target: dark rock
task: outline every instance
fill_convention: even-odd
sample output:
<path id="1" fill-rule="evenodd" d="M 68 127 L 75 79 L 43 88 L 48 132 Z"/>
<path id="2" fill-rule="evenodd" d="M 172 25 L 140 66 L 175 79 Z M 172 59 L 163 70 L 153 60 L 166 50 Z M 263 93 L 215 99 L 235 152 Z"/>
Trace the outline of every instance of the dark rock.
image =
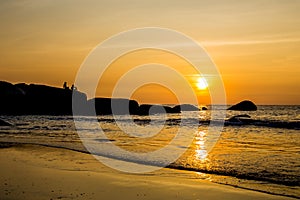
<path id="1" fill-rule="evenodd" d="M 150 109 L 153 105 L 154 107 L 154 105 L 147 104 L 143 104 L 139 106 L 139 115 L 149 115 Z M 157 112 L 159 108 L 157 107 L 155 108 L 154 108 L 152 112 L 155 112 L 153 111 Z M 160 114 L 162 111 L 161 109 Z"/>
<path id="2" fill-rule="evenodd" d="M 87 100 L 86 95 L 82 93 L 77 91 L 73 91 L 69 89 L 58 88 L 49 86 L 32 84 L 28 85 L 23 83 L 14 85 L 4 82 L 0 82 L 0 95 L 1 99 L 0 110 L 0 114 L 5 115 L 72 115 L 72 100 L 73 94 L 77 96 L 86 104 Z"/>
<path id="3" fill-rule="evenodd" d="M 181 111 L 177 109 L 167 106 L 163 106 L 164 110 L 165 108 L 166 113 L 180 113 Z"/>
<path id="4" fill-rule="evenodd" d="M 11 126 L 13 125 L 5 121 L 0 119 L 0 126 Z"/>
<path id="5" fill-rule="evenodd" d="M 22 96 L 26 93 L 23 90 L 16 86 L 10 83 L 2 81 L 0 81 L 0 98 L 3 98 L 13 96 Z"/>
<path id="6" fill-rule="evenodd" d="M 208 110 L 208 108 L 206 107 L 202 107 L 202 110 Z"/>
<path id="7" fill-rule="evenodd" d="M 0 114 L 4 115 L 8 114 L 11 115 L 18 114 L 23 107 L 22 103 L 24 99 L 25 95 L 25 92 L 21 89 L 14 85 L 10 83 L 2 81 L 0 81 L 0 97 L 1 101 L 0 106 Z"/>
<path id="8" fill-rule="evenodd" d="M 252 102 L 248 100 L 244 100 L 246 101 L 243 101 L 237 104 L 232 106 L 229 108 L 227 109 L 229 110 L 244 111 L 255 111 L 257 110 L 257 106 Z"/>
<path id="9" fill-rule="evenodd" d="M 139 106 L 137 102 L 133 100 L 123 99 L 100 98 L 99 98 L 95 98 L 88 101 L 88 106 L 89 114 L 93 114 L 93 110 L 95 110 L 97 115 L 109 115 L 114 114 L 118 115 L 133 114 L 138 114 L 139 112 Z"/>
<path id="10" fill-rule="evenodd" d="M 183 104 L 181 105 L 177 105 L 173 108 L 179 111 L 199 111 L 200 109 L 193 105 L 187 104 Z"/>
<path id="11" fill-rule="evenodd" d="M 86 115 L 87 111 L 87 98 L 86 94 L 74 90 L 73 93 L 72 103 L 72 107 L 73 115 Z"/>
<path id="12" fill-rule="evenodd" d="M 141 106 L 140 104 L 139 111 L 139 115 L 144 115 L 166 113 L 180 113 L 180 110 L 167 106 L 157 105 L 146 104 L 142 104 Z"/>
<path id="13" fill-rule="evenodd" d="M 251 117 L 249 115 L 245 114 L 241 115 L 237 115 L 230 118 L 227 120 L 230 122 L 247 123 L 245 122 L 249 123 L 247 122 L 252 122 L 252 119 L 250 119 Z"/>

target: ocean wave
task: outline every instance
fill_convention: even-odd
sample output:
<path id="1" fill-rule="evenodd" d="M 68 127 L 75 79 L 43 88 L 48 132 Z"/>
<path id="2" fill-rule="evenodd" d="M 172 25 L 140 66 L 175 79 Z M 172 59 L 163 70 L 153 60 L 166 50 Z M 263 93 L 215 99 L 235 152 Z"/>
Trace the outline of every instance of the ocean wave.
<path id="1" fill-rule="evenodd" d="M 232 169 L 230 170 L 215 170 L 201 169 L 185 166 L 174 164 L 172 164 L 167 167 L 174 169 L 190 171 L 199 172 L 207 174 L 217 175 L 234 177 L 236 178 L 250 180 L 258 181 L 262 181 L 270 183 L 283 185 L 288 186 L 300 186 L 300 175 L 298 176 L 292 176 L 281 174 L 280 174 L 270 171 L 265 170 L 256 172 L 256 173 L 250 172 L 252 173 L 241 173 L 237 171 Z"/>
<path id="2" fill-rule="evenodd" d="M 229 126 L 255 126 L 273 128 L 292 129 L 296 130 L 300 130 L 300 122 L 298 121 L 284 121 L 268 120 L 246 119 L 241 119 L 234 121 L 228 120 L 230 119 L 224 120 L 197 120 L 192 118 L 190 119 L 185 119 L 184 125 L 193 124 L 197 123 L 201 126 L 211 125 L 216 125 L 216 126 L 220 125 Z M 177 126 L 181 125 L 182 121 L 182 120 L 178 118 L 179 119 L 168 119 L 165 121 L 161 120 L 139 119 L 135 119 L 133 120 L 136 124 L 141 125 L 147 125 L 151 123 L 159 123 L 157 124 L 165 123 L 165 125 L 173 126 L 173 125 Z M 102 122 L 107 122 L 111 123 L 115 121 L 112 119 L 100 119 L 97 121 Z M 122 119 L 124 120 L 119 120 L 117 121 L 122 122 L 126 123 L 131 120 L 127 119 Z"/>

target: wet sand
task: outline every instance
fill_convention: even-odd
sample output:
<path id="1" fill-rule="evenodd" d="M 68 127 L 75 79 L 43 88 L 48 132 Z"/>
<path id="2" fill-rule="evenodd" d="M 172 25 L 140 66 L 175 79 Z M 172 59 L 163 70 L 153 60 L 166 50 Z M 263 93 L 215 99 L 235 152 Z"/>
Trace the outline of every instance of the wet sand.
<path id="1" fill-rule="evenodd" d="M 293 199 L 291 198 L 273 195 L 216 184 L 206 180 L 201 180 L 195 177 L 193 172 L 187 172 L 170 169 L 162 169 L 152 173 L 144 174 L 128 174 L 116 171 L 107 167 L 102 164 L 91 155 L 73 151 L 36 145 L 19 145 L 0 149 L 1 152 L 0 157 L 0 199 L 4 200 L 7 199 L 49 199 L 119 199 L 125 200 L 134 199 L 229 199 L 233 200 L 238 199 Z"/>

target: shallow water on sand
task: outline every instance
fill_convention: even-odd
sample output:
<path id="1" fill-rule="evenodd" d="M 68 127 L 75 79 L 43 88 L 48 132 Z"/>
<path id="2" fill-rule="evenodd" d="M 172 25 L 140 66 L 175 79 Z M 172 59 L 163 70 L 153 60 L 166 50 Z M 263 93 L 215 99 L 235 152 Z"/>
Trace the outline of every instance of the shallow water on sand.
<path id="1" fill-rule="evenodd" d="M 300 117 L 299 106 L 259 106 L 259 110 L 254 112 L 247 112 L 227 111 L 227 117 L 246 113 L 258 122 L 248 125 L 226 123 L 218 141 L 211 151 L 207 148 L 211 134 L 208 129 L 210 116 L 210 110 L 197 113 L 197 118 L 193 117 L 187 119 L 190 123 L 185 124 L 183 128 L 185 134 L 192 135 L 193 141 L 187 146 L 184 140 L 172 144 L 172 148 L 186 150 L 184 154 L 175 162 L 167 167 L 183 170 L 193 170 L 197 178 L 210 180 L 214 182 L 257 190 L 277 194 L 300 197 L 300 135 L 299 131 Z M 143 153 L 155 151 L 169 144 L 175 136 L 180 126 L 181 116 L 177 114 L 170 114 L 166 116 L 158 115 L 152 116 L 150 121 L 149 116 L 120 116 L 121 122 L 129 130 L 134 133 L 135 129 L 127 123 L 133 118 L 136 125 L 144 128 L 145 133 L 152 132 L 159 124 L 163 124 L 163 129 L 157 134 L 151 137 L 142 138 L 138 135 L 130 136 L 124 133 L 115 123 L 112 116 L 98 116 L 99 125 L 105 133 L 106 137 L 98 136 L 96 129 L 90 122 L 96 118 L 90 117 L 77 117 L 84 126 L 81 136 L 86 136 L 92 144 L 112 143 L 129 152 Z M 83 145 L 74 125 L 73 116 L 1 116 L 0 118 L 13 124 L 13 127 L 0 127 L 0 141 L 5 142 L 34 143 L 60 147 L 87 152 Z M 151 165 L 156 165 L 163 162 L 169 155 L 162 155 L 154 158 L 141 160 L 121 154 L 115 154 L 111 152 L 104 152 L 98 151 L 98 155 Z M 197 131 L 190 131 L 189 126 L 197 123 Z M 167 121 L 163 122 L 166 117 Z"/>

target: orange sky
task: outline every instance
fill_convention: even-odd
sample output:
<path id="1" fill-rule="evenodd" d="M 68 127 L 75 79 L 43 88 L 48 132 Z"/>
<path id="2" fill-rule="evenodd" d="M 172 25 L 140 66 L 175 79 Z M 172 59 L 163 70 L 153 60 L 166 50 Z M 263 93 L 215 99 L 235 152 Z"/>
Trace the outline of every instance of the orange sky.
<path id="1" fill-rule="evenodd" d="M 11 0 L 0 1 L 0 80 L 13 82 L 41 83 L 61 87 L 64 81 L 73 83 L 80 65 L 91 50 L 102 41 L 115 34 L 129 29 L 153 26 L 173 29 L 188 35 L 203 45 L 216 64 L 223 77 L 229 105 L 244 99 L 250 99 L 259 104 L 300 104 L 299 86 L 300 82 L 300 1 L 294 0 L 257 0 L 249 1 L 227 0 L 212 0 L 208 1 L 196 0 L 183 1 L 179 0 L 170 0 L 162 1 L 158 0 L 146 1 L 135 0 L 131 1 L 101 0 L 90 1 L 68 0 L 57 1 L 45 0 L 27 0 L 21 1 Z M 115 71 L 104 80 L 106 89 L 112 87 L 112 83 L 118 76 L 113 75 L 118 69 L 146 61 L 164 62 L 187 74 L 187 65 L 181 60 L 160 52 L 144 52 L 143 56 L 148 54 L 148 59 L 140 55 L 136 54 L 120 60 L 115 63 Z M 173 102 L 174 98 L 170 93 L 156 86 L 146 86 L 135 93 L 135 98 L 142 102 L 158 102 L 153 96 L 160 97 L 162 103 Z M 209 103 L 209 93 L 202 91 L 197 91 L 201 103 Z M 109 95 L 109 89 L 98 91 L 98 95 Z"/>

